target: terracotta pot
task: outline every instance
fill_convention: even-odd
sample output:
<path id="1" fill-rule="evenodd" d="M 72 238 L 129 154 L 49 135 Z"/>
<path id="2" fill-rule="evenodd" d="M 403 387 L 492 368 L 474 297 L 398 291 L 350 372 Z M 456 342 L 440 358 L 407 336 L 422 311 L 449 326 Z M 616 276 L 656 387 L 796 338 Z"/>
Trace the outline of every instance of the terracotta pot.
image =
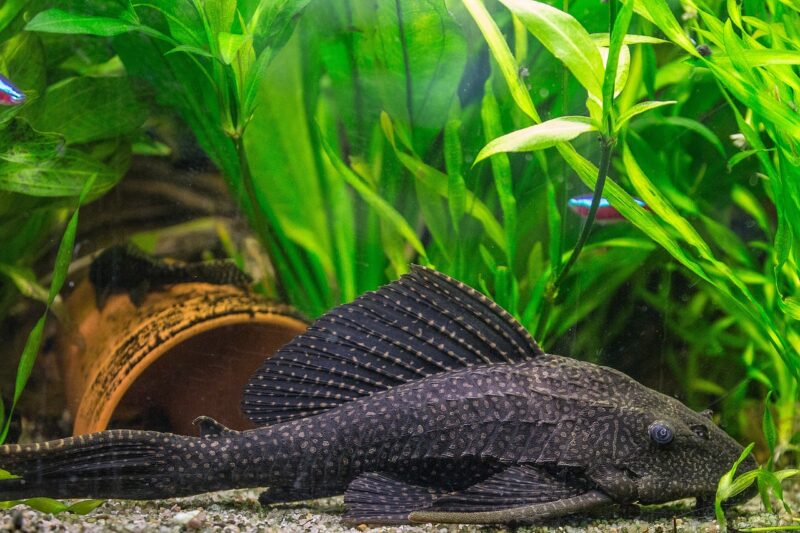
<path id="1" fill-rule="evenodd" d="M 109 427 L 133 427 L 164 430 L 190 435 L 197 434 L 191 423 L 199 415 L 209 415 L 233 429 L 246 429 L 254 427 L 241 412 L 239 404 L 243 389 L 250 377 L 266 358 L 306 328 L 307 324 L 291 308 L 271 303 L 258 296 L 235 287 L 195 283 L 173 285 L 166 290 L 150 292 L 140 307 L 134 306 L 126 294 L 112 294 L 101 311 L 96 308 L 93 285 L 84 280 L 66 301 L 73 326 L 61 332 L 59 340 L 59 362 L 64 380 L 67 406 L 74 418 L 73 434 L 80 434 L 104 430 Z"/>

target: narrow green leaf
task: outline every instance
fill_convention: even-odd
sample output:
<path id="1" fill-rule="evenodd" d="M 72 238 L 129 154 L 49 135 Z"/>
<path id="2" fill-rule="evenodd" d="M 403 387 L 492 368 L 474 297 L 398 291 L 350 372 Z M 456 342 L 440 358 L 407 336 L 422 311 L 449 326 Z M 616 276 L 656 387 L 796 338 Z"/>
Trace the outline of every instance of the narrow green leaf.
<path id="1" fill-rule="evenodd" d="M 653 109 L 675 104 L 678 102 L 670 99 L 669 101 L 648 101 L 639 103 L 634 105 L 619 115 L 619 116 L 615 124 L 616 131 L 619 131 L 629 120 L 638 115 Z"/>
<path id="2" fill-rule="evenodd" d="M 139 28 L 119 19 L 103 17 L 80 15 L 66 12 L 60 9 L 54 8 L 38 13 L 26 26 L 25 30 L 38 32 L 70 34 L 86 34 L 107 37 L 119 35 Z"/>
<path id="3" fill-rule="evenodd" d="M 48 290 L 43 287 L 38 283 L 32 270 L 28 268 L 19 267 L 0 263 L 0 272 L 9 278 L 22 295 L 46 304 L 48 303 Z"/>
<path id="4" fill-rule="evenodd" d="M 460 139 L 458 133 L 461 123 L 458 119 L 450 119 L 446 124 L 444 134 L 444 148 L 445 164 L 448 176 L 448 191 L 447 200 L 453 227 L 458 233 L 461 220 L 466 212 L 466 185 L 462 174 L 463 158 Z"/>
<path id="5" fill-rule="evenodd" d="M 770 453 L 770 465 L 774 457 L 775 449 L 777 445 L 777 429 L 770 410 L 770 401 L 773 391 L 769 391 L 764 401 L 764 412 L 762 420 L 762 428 Z"/>
<path id="6" fill-rule="evenodd" d="M 235 34 L 226 32 L 222 32 L 218 34 L 219 49 L 221 57 L 224 63 L 228 65 L 232 63 L 241 48 L 252 40 L 252 36 L 248 35 Z"/>
<path id="7" fill-rule="evenodd" d="M 403 237 L 414 249 L 419 254 L 423 261 L 428 262 L 425 248 L 413 229 L 397 210 L 377 193 L 371 189 L 349 168 L 344 164 L 324 137 L 320 136 L 323 152 L 342 178 L 361 195 L 364 200 L 379 216 L 383 220 Z"/>
<path id="8" fill-rule="evenodd" d="M 487 44 L 505 79 L 512 97 L 520 109 L 535 122 L 541 122 L 540 118 L 528 91 L 519 75 L 519 67 L 500 30 L 481 0 L 461 0 L 478 26 Z"/>
<path id="9" fill-rule="evenodd" d="M 599 98 L 602 94 L 603 64 L 598 49 L 588 33 L 576 19 L 567 13 L 549 5 L 531 0 L 500 0 L 511 12 L 515 14 L 535 37 L 568 68 L 589 94 Z"/>
<path id="10" fill-rule="evenodd" d="M 643 44 L 668 44 L 669 41 L 650 36 L 642 35 L 626 34 L 623 39 L 622 44 L 626 45 Z M 608 47 L 610 44 L 610 37 L 608 33 L 594 33 L 589 35 L 597 46 L 604 47 Z"/>
<path id="11" fill-rule="evenodd" d="M 619 12 L 615 21 L 608 50 L 602 87 L 602 118 L 603 130 L 607 135 L 611 127 L 611 116 L 613 108 L 613 102 L 616 91 L 618 72 L 618 67 L 620 64 L 620 55 L 623 45 L 623 40 L 628 30 L 633 12 L 633 1 L 626 2 Z M 619 91 L 624 88 L 624 81 L 622 81 Z"/>
<path id="12" fill-rule="evenodd" d="M 700 122 L 690 118 L 679 116 L 671 116 L 660 119 L 660 124 L 666 124 L 677 127 L 687 129 L 696 133 L 709 142 L 723 157 L 727 157 L 724 146 L 717 135 L 706 126 Z"/>
<path id="13" fill-rule="evenodd" d="M 587 117 L 573 116 L 568 116 L 547 121 L 497 138 L 488 143 L 478 154 L 473 165 L 488 157 L 499 153 L 532 151 L 551 147 L 559 143 L 572 140 L 580 135 L 597 129 Z"/>

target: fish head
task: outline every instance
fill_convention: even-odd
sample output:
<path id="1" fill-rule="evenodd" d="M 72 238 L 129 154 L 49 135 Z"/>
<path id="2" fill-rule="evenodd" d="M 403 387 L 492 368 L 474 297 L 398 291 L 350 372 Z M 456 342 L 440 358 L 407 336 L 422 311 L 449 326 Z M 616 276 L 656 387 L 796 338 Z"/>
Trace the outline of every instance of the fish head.
<path id="1" fill-rule="evenodd" d="M 623 462 L 624 470 L 634 482 L 638 499 L 641 503 L 660 503 L 695 496 L 700 500 L 713 500 L 720 478 L 729 471 L 742 454 L 745 448 L 713 422 L 709 412 L 695 412 L 674 398 L 650 390 L 650 395 L 643 405 L 634 407 L 625 417 L 633 444 L 630 454 Z M 759 467 L 753 455 L 749 454 L 738 466 L 736 476 Z M 751 492 L 746 491 L 736 500 L 745 501 L 754 495 L 754 488 Z"/>

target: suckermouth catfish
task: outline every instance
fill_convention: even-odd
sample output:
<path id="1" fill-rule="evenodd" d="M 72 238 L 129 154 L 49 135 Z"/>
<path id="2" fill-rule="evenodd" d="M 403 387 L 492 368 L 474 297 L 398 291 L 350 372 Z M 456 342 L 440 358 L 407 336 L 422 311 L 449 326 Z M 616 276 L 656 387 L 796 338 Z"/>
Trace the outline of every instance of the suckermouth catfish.
<path id="1" fill-rule="evenodd" d="M 744 450 L 737 442 L 713 424 L 707 414 L 694 412 L 673 398 L 649 389 L 616 370 L 543 352 L 525 329 L 500 307 L 470 287 L 428 268 L 413 267 L 411 274 L 328 312 L 261 366 L 244 391 L 243 410 L 260 428 L 237 433 L 204 416 L 196 420 L 199 438 L 147 431 L 115 430 L 42 443 L 0 446 L 0 467 L 21 477 L 0 480 L 0 500 L 45 496 L 150 499 L 180 496 L 230 488 L 269 486 L 259 499 L 264 504 L 316 498 L 345 493 L 345 520 L 355 523 L 449 522 L 454 523 L 523 523 L 586 511 L 618 503 L 656 503 L 694 496 L 700 499 L 713 497 L 717 482 Z M 751 455 L 739 467 L 740 473 L 757 467 Z"/>

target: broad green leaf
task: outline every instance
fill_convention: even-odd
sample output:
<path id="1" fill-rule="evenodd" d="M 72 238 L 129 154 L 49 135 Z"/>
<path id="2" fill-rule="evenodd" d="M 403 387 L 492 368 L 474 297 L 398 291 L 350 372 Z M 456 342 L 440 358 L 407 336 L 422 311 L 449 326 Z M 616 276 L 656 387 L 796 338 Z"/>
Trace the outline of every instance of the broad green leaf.
<path id="1" fill-rule="evenodd" d="M 86 34 L 107 37 L 114 36 L 138 29 L 138 27 L 119 19 L 75 14 L 66 12 L 60 9 L 54 8 L 38 13 L 26 26 L 26 31 L 72 34 Z"/>
<path id="2" fill-rule="evenodd" d="M 619 131 L 629 120 L 638 115 L 659 107 L 676 104 L 678 101 L 671 100 L 669 101 L 647 101 L 636 104 L 620 114 L 615 124 L 617 131 Z"/>
<path id="3" fill-rule="evenodd" d="M 24 503 L 34 509 L 43 513 L 56 514 L 67 511 L 68 507 L 60 501 L 49 498 L 40 497 L 38 498 L 31 498 L 23 501 Z"/>
<path id="4" fill-rule="evenodd" d="M 96 196 L 110 189 L 121 177 L 126 162 L 118 157 L 108 165 L 98 161 L 76 150 L 67 150 L 64 156 L 31 163 L 0 163 L 0 189 L 32 196 L 45 197 L 56 197 L 77 196 L 86 180 L 93 176 L 97 178 L 91 196 Z"/>
<path id="5" fill-rule="evenodd" d="M 519 108 L 529 117 L 537 123 L 541 121 L 528 91 L 519 75 L 519 67 L 496 23 L 486 9 L 482 0 L 461 0 L 478 26 L 487 44 L 505 79 L 514 100 Z"/>
<path id="6" fill-rule="evenodd" d="M 569 14 L 547 4 L 530 0 L 499 0 L 514 13 L 539 41 L 568 68 L 589 94 L 599 98 L 602 93 L 603 66 L 601 57 L 596 46 L 588 33 L 578 21 Z"/>
<path id="7" fill-rule="evenodd" d="M 174 47 L 167 51 L 165 55 L 177 53 L 184 53 L 191 54 L 212 59 L 215 59 L 213 54 L 204 49 L 191 45 L 183 44 Z"/>
<path id="8" fill-rule="evenodd" d="M 495 154 L 507 152 L 522 152 L 538 150 L 554 146 L 559 143 L 572 140 L 580 135 L 597 129 L 588 118 L 577 116 L 568 116 L 551 120 L 504 135 L 489 142 L 479 153 L 476 157 L 474 165 L 482 160 Z"/>
<path id="9" fill-rule="evenodd" d="M 237 7 L 237 0 L 211 0 L 203 3 L 206 18 L 212 35 L 220 35 L 231 31 L 231 27 L 236 17 Z"/>
<path id="10" fill-rule="evenodd" d="M 129 80 L 125 78 L 98 78 L 79 77 L 66 79 L 49 87 L 41 99 L 25 110 L 24 116 L 28 119 L 32 127 L 41 132 L 53 132 L 62 135 L 69 144 L 79 144 L 103 139 L 114 138 L 131 133 L 137 129 L 145 119 L 146 111 L 134 93 Z"/>
<path id="11" fill-rule="evenodd" d="M 396 122 L 396 129 L 406 129 L 416 152 L 423 153 L 440 133 L 447 121 L 451 104 L 458 91 L 467 57 L 467 47 L 462 33 L 443 3 L 424 0 L 404 0 L 400 2 L 393 1 L 377 2 L 375 10 L 368 15 L 363 14 L 356 22 L 364 35 L 354 43 L 356 54 L 360 55 L 359 75 L 370 82 L 361 85 L 366 98 L 377 98 L 381 106 Z"/>
<path id="12" fill-rule="evenodd" d="M 249 35 L 234 34 L 232 33 L 222 32 L 218 34 L 220 55 L 225 64 L 231 64 L 239 51 L 245 44 L 249 43 L 253 38 Z"/>
<path id="13" fill-rule="evenodd" d="M 93 499 L 89 499 L 76 502 L 70 505 L 67 509 L 67 511 L 80 515 L 84 515 L 89 513 L 101 505 L 105 502 L 105 500 Z"/>

